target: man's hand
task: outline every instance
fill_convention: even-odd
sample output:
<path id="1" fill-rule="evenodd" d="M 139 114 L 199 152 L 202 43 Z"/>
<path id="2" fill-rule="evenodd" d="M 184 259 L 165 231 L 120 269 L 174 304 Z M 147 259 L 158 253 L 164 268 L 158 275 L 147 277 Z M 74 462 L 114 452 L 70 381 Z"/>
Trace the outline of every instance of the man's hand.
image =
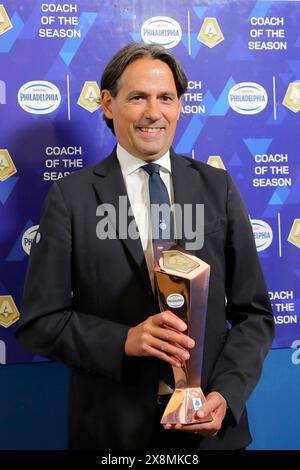
<path id="1" fill-rule="evenodd" d="M 215 436 L 221 428 L 223 420 L 225 416 L 227 407 L 227 402 L 220 393 L 216 392 L 212 392 L 205 397 L 207 401 L 203 404 L 196 414 L 200 419 L 204 418 L 210 414 L 212 415 L 213 421 L 206 423 L 200 424 L 187 425 L 179 424 L 173 425 L 169 424 L 165 424 L 163 428 L 168 429 L 177 430 L 199 434 L 203 436 Z"/>
<path id="2" fill-rule="evenodd" d="M 189 359 L 189 349 L 193 348 L 195 344 L 194 340 L 182 333 L 187 329 L 187 325 L 178 317 L 170 311 L 164 311 L 164 312 L 148 317 L 145 321 L 136 326 L 129 329 L 127 338 L 125 344 L 125 354 L 128 356 L 152 356 L 165 361 L 169 363 L 173 366 L 182 367 L 182 361 Z"/>

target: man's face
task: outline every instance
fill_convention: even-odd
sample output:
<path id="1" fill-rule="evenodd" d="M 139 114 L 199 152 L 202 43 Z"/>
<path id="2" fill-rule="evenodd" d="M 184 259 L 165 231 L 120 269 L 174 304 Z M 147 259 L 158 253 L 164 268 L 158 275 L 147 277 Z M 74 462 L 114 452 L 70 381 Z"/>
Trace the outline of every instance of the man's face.
<path id="1" fill-rule="evenodd" d="M 107 117 L 113 120 L 116 137 L 121 146 L 134 156 L 147 161 L 154 161 L 166 153 L 172 144 L 181 108 L 181 100 L 177 96 L 177 92 L 172 72 L 167 64 L 159 60 L 144 57 L 133 62 L 126 68 L 120 79 L 119 88 L 116 98 L 112 98 L 108 90 L 103 90 L 101 94 L 103 112 Z"/>

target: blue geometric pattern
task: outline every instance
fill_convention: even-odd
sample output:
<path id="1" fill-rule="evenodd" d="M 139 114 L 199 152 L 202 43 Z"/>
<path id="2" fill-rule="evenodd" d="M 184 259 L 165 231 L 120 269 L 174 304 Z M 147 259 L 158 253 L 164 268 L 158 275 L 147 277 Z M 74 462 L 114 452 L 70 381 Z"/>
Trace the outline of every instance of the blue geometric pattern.
<path id="1" fill-rule="evenodd" d="M 236 83 L 232 77 L 230 77 L 225 86 L 219 98 L 216 102 L 211 112 L 211 116 L 225 116 L 227 113 L 229 108 L 228 95 L 228 94 L 230 90 L 235 84 Z"/>
<path id="2" fill-rule="evenodd" d="M 27 222 L 20 233 L 14 245 L 8 255 L 6 259 L 6 261 L 10 262 L 11 261 L 21 261 L 27 256 L 28 256 L 25 252 L 22 246 L 22 237 L 26 230 L 34 225 L 32 221 L 28 220 Z"/>
<path id="3" fill-rule="evenodd" d="M 248 18 L 255 17 L 262 17 L 264 18 L 267 14 L 269 9 L 272 5 L 273 2 L 272 1 L 258 0 L 255 5 Z"/>
<path id="4" fill-rule="evenodd" d="M 85 38 L 95 21 L 98 13 L 91 13 L 85 12 L 81 14 L 77 28 L 81 30 L 81 38 L 68 38 L 65 42 L 60 52 L 61 57 L 67 66 L 69 66 L 72 60 Z"/>
<path id="5" fill-rule="evenodd" d="M 203 128 L 203 121 L 196 115 L 194 115 L 190 121 L 186 129 L 176 147 L 176 152 L 180 154 L 181 153 L 189 153 L 192 149 Z"/>
<path id="6" fill-rule="evenodd" d="M 289 188 L 285 187 L 278 187 L 273 194 L 271 198 L 268 203 L 270 205 L 283 205 L 285 202 L 288 196 L 290 191 Z"/>
<path id="7" fill-rule="evenodd" d="M 300 60 L 287 60 L 287 64 L 288 64 L 290 68 L 293 73 L 295 81 L 300 79 Z"/>
<path id="8" fill-rule="evenodd" d="M 0 202 L 4 205 L 13 191 L 19 179 L 19 177 L 17 176 L 13 176 L 4 181 L 5 182 L 0 182 Z"/>
<path id="9" fill-rule="evenodd" d="M 212 111 L 216 103 L 216 101 L 213 96 L 210 90 L 208 90 L 206 94 L 204 96 L 202 104 L 205 106 L 206 115 L 212 115 Z"/>
<path id="10" fill-rule="evenodd" d="M 34 7 L 29 17 L 26 21 L 19 37 L 19 39 L 34 39 L 36 36 L 40 27 L 41 27 L 41 4 L 37 3 Z M 53 4 L 55 4 L 57 0 L 53 1 L 50 2 Z"/>
<path id="11" fill-rule="evenodd" d="M 270 139 L 267 138 L 263 139 L 243 139 L 244 142 L 247 147 L 253 156 L 254 156 L 258 154 L 265 154 L 267 151 L 273 139 L 269 138 Z"/>
<path id="12" fill-rule="evenodd" d="M 0 147 L 9 151 L 19 172 L 0 184 L 0 228 L 3 247 L 1 274 L 6 289 L 0 285 L 0 291 L 13 295 L 17 303 L 21 298 L 27 256 L 21 247 L 22 235 L 28 226 L 37 223 L 45 196 L 60 171 L 75 171 L 80 168 L 62 167 L 63 156 L 46 155 L 46 148 L 81 146 L 83 166 L 93 165 L 110 153 L 116 139 L 104 124 L 102 109 L 92 114 L 76 104 L 85 81 L 98 81 L 113 53 L 128 42 L 141 41 L 141 27 L 147 19 L 156 16 L 167 16 L 177 21 L 182 29 L 182 39 L 171 51 L 181 62 L 190 82 L 190 87 L 183 103 L 185 113 L 177 128 L 174 146 L 179 153 L 191 155 L 206 162 L 209 155 L 220 155 L 224 163 L 242 194 L 251 217 L 269 222 L 273 229 L 274 239 L 269 248 L 259 253 L 269 290 L 295 289 L 295 297 L 299 298 L 299 270 L 296 264 L 299 248 L 287 241 L 292 221 L 299 217 L 300 193 L 300 177 L 298 144 L 300 112 L 296 113 L 282 104 L 289 83 L 300 79 L 299 32 L 300 2 L 239 0 L 229 1 L 206 1 L 176 0 L 165 2 L 158 0 L 130 0 L 120 2 L 107 0 L 83 0 L 71 2 L 79 7 L 75 13 L 41 12 L 41 0 L 25 0 L 1 1 L 14 27 L 0 36 L 1 79 L 6 85 L 6 98 L 0 106 Z M 21 84 L 37 80 L 47 80 L 56 84 L 61 94 L 61 102 L 57 110 L 47 115 L 28 114 L 19 105 L 16 97 Z M 268 95 L 268 106 L 260 113 L 243 116 L 229 106 L 228 93 L 233 86 L 242 82 L 255 82 L 264 87 Z M 249 30 L 267 29 L 284 29 L 288 50 L 254 50 L 249 48 L 249 42 L 267 40 L 266 36 L 254 38 Z M 209 48 L 197 39 L 205 17 L 216 17 L 225 39 L 213 48 Z M 80 30 L 81 38 L 53 37 L 40 37 L 39 28 Z M 290 344 L 299 325 L 277 325 L 277 345 Z M 288 154 L 288 163 L 255 162 L 255 154 Z M 249 19 L 253 16 L 263 18 L 284 17 L 284 25 L 270 26 L 252 25 Z M 279 258 L 277 224 L 278 211 L 282 222 L 282 258 Z M 58 16 L 79 18 L 79 24 L 59 26 Z M 289 174 L 271 174 L 271 165 L 288 167 Z M 55 25 L 42 25 L 41 16 L 56 17 Z M 276 87 L 276 121 L 274 116 L 272 80 L 274 76 Z M 67 74 L 70 80 L 70 103 L 67 98 Z M 69 5 L 61 0 L 51 0 L 52 5 Z M 278 180 L 290 179 L 285 186 L 277 186 Z M 56 159 L 60 168 L 50 166 Z M 65 156 L 67 160 L 75 160 L 75 156 Z M 267 174 L 258 174 L 263 167 Z M 71 107 L 70 121 L 68 114 L 69 103 Z M 273 41 L 281 42 L 277 36 Z"/>
<path id="13" fill-rule="evenodd" d="M 207 7 L 199 6 L 193 6 L 193 10 L 196 14 L 197 16 L 200 20 L 204 19 L 205 14 L 207 10 Z"/>
<path id="14" fill-rule="evenodd" d="M 138 32 L 131 32 L 130 35 L 132 39 L 132 41 L 137 42 L 141 42 L 141 34 Z"/>
<path id="15" fill-rule="evenodd" d="M 228 166 L 241 166 L 243 165 L 241 160 L 237 153 L 235 153 L 232 158 L 229 162 Z"/>
<path id="16" fill-rule="evenodd" d="M 228 51 L 226 55 L 226 59 L 229 60 L 235 60 L 233 61 L 240 60 L 238 61 L 247 60 L 254 61 L 255 59 L 253 55 L 249 50 L 246 43 L 245 43 L 241 37 L 238 37 L 237 39 Z"/>
<path id="17" fill-rule="evenodd" d="M 300 173 L 297 178 L 295 180 L 292 187 L 290 189 L 289 194 L 285 201 L 287 205 L 288 204 L 300 204 Z M 298 207 L 299 216 L 300 218 L 300 211 Z"/>
<path id="18" fill-rule="evenodd" d="M 12 48 L 19 36 L 21 32 L 24 25 L 24 24 L 21 18 L 18 13 L 14 13 L 14 14 L 11 19 L 12 24 L 13 28 L 8 31 L 4 34 L 0 36 L 0 53 L 3 52 L 5 53 L 10 52 Z"/>
<path id="19" fill-rule="evenodd" d="M 190 45 L 188 35 L 187 33 L 183 33 L 182 38 L 182 42 L 184 45 L 188 53 L 189 53 L 189 49 L 190 47 L 191 56 L 194 60 L 197 56 L 199 51 L 203 45 L 200 41 L 197 40 L 198 34 L 194 33 L 190 33 Z"/>

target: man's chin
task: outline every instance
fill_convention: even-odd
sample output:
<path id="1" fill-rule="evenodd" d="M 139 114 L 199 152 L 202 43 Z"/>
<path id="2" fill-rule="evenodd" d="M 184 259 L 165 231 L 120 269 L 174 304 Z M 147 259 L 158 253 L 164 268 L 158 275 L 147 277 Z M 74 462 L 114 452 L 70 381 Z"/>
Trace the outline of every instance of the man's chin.
<path id="1" fill-rule="evenodd" d="M 147 159 L 148 160 L 152 158 L 157 159 L 164 155 L 167 151 L 168 149 L 164 147 L 163 148 L 160 146 L 144 146 L 146 147 L 141 147 L 138 149 L 139 153 L 139 157 L 143 159 Z"/>

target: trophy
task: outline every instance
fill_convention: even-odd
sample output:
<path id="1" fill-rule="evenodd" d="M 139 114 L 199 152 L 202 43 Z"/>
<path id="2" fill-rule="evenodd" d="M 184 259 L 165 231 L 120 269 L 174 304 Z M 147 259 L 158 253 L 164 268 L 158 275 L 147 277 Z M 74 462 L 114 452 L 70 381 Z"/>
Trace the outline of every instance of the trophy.
<path id="1" fill-rule="evenodd" d="M 200 419 L 195 419 L 195 414 L 202 405 L 205 399 L 201 386 L 201 379 L 204 339 L 207 303 L 210 267 L 207 263 L 185 251 L 180 247 L 174 244 L 168 250 L 162 250 L 154 268 L 155 276 L 155 283 L 158 297 L 159 305 L 161 311 L 169 310 L 184 321 L 188 327 L 187 334 L 195 340 L 195 347 L 189 351 L 191 356 L 187 362 L 180 359 L 181 367 L 172 367 L 175 381 L 175 390 L 168 403 L 161 420 L 161 424 L 190 424 L 213 421 L 211 416 Z"/>

